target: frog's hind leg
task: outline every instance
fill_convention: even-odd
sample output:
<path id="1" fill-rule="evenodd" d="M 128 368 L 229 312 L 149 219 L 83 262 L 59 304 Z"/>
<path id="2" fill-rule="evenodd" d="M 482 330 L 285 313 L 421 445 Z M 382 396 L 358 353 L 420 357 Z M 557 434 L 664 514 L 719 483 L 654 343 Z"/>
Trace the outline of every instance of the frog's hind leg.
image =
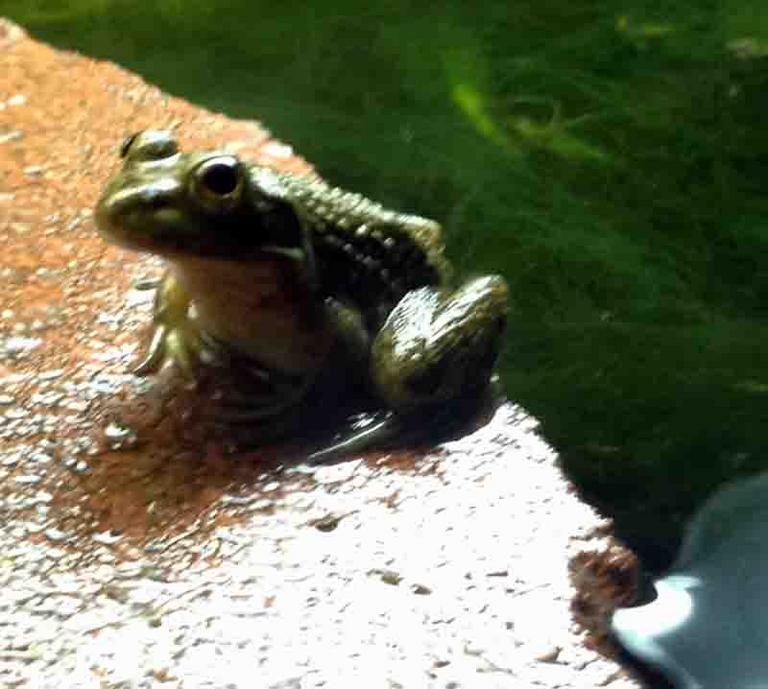
<path id="1" fill-rule="evenodd" d="M 370 356 L 371 374 L 377 396 L 388 410 L 349 418 L 347 424 L 328 444 L 308 456 L 310 463 L 334 461 L 344 456 L 365 451 L 445 440 L 457 433 L 466 431 L 468 421 L 495 407 L 499 400 L 498 388 L 494 383 L 493 369 L 501 346 L 507 311 L 508 292 L 506 283 L 501 277 L 491 276 L 471 280 L 452 292 L 429 287 L 411 291 L 395 307 L 374 340 Z"/>
<path id="2" fill-rule="evenodd" d="M 468 281 L 452 292 L 432 287 L 419 288 L 406 294 L 392 311 L 374 340 L 371 353 L 371 376 L 379 396 L 389 407 L 405 415 L 439 409 L 448 402 L 479 397 L 487 390 L 502 343 L 508 305 L 508 290 L 505 280 L 499 276 L 485 276 Z"/>

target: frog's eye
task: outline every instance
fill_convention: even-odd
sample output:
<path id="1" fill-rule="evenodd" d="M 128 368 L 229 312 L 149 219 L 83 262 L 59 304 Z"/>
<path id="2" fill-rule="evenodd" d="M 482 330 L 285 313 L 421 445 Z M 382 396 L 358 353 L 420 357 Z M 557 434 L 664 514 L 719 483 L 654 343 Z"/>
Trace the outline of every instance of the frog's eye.
<path id="1" fill-rule="evenodd" d="M 127 155 L 130 148 L 133 143 L 139 135 L 139 133 L 133 133 L 125 138 L 121 144 L 119 151 L 119 155 L 121 159 L 124 159 Z"/>
<path id="2" fill-rule="evenodd" d="M 201 204 L 207 209 L 213 211 L 224 211 L 230 209 L 238 203 L 241 197 L 244 186 L 244 169 L 236 157 L 228 155 L 223 155 L 211 158 L 199 164 L 192 173 L 193 192 Z"/>
<path id="3" fill-rule="evenodd" d="M 160 130 L 146 130 L 127 137 L 123 143 L 120 150 L 121 157 L 137 161 L 153 161 L 168 158 L 178 153 L 178 144 L 169 132 Z"/>

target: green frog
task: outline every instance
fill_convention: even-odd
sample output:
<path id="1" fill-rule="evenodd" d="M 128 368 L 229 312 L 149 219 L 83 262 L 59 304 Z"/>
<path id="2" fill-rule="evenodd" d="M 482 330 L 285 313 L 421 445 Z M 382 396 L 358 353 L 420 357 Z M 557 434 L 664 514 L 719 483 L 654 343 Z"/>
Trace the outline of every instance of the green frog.
<path id="1" fill-rule="evenodd" d="M 230 420 L 271 426 L 294 410 L 341 403 L 341 398 L 317 393 L 340 382 L 354 382 L 382 412 L 380 419 L 339 439 L 319 454 L 362 449 L 402 429 L 409 419 L 426 419 L 460 401 L 481 397 L 488 389 L 503 337 L 509 292 L 502 276 L 481 276 L 454 287 L 438 223 L 418 216 L 395 212 L 360 195 L 339 189 L 316 177 L 291 174 L 249 163 L 226 151 L 181 152 L 171 132 L 147 129 L 126 139 L 121 148 L 122 168 L 109 182 L 95 210 L 99 233 L 116 244 L 164 257 L 169 267 L 156 292 L 152 333 L 146 353 L 134 371 L 140 376 L 156 372 L 169 360 L 193 378 L 203 369 L 232 373 L 242 392 L 226 414 Z"/>

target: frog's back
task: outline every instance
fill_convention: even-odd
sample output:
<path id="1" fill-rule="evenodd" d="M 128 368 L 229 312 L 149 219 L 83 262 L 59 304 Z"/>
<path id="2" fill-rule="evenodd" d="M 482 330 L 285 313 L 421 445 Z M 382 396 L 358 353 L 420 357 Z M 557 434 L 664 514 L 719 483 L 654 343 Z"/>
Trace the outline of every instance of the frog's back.
<path id="1" fill-rule="evenodd" d="M 395 212 L 359 194 L 336 188 L 317 178 L 278 175 L 282 195 L 292 206 L 310 231 L 323 287 L 329 293 L 358 303 L 363 309 L 383 315 L 408 291 L 424 286 L 445 284 L 449 280 L 450 266 L 446 258 L 439 224 L 423 217 Z"/>

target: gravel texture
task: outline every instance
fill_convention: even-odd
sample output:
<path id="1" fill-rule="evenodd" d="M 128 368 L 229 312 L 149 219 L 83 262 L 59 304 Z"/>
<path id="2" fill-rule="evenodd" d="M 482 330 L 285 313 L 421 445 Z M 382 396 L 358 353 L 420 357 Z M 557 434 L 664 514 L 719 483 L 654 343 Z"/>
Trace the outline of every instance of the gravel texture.
<path id="1" fill-rule="evenodd" d="M 274 448 L 247 455 L 227 455 L 194 419 L 196 391 L 185 388 L 171 372 L 145 382 L 126 374 L 146 327 L 153 292 L 133 287 L 137 280 L 158 276 L 160 263 L 106 245 L 95 235 L 91 210 L 103 182 L 117 163 L 116 148 L 123 135 L 148 126 L 174 128 L 185 146 L 226 146 L 267 164 L 303 173 L 312 169 L 255 123 L 230 120 L 170 97 L 116 66 L 49 49 L 7 22 L 0 25 L 2 84 L 0 95 L 0 285 L 0 686 L 60 689 L 295 687 L 637 687 L 641 684 L 616 663 L 603 629 L 611 609 L 634 596 L 637 565 L 632 555 L 611 540 L 609 526 L 581 501 L 561 474 L 554 455 L 536 433 L 536 422 L 513 404 L 504 404 L 488 422 L 463 438 L 426 450 L 370 454 L 320 468 L 305 465 L 299 448 Z"/>

